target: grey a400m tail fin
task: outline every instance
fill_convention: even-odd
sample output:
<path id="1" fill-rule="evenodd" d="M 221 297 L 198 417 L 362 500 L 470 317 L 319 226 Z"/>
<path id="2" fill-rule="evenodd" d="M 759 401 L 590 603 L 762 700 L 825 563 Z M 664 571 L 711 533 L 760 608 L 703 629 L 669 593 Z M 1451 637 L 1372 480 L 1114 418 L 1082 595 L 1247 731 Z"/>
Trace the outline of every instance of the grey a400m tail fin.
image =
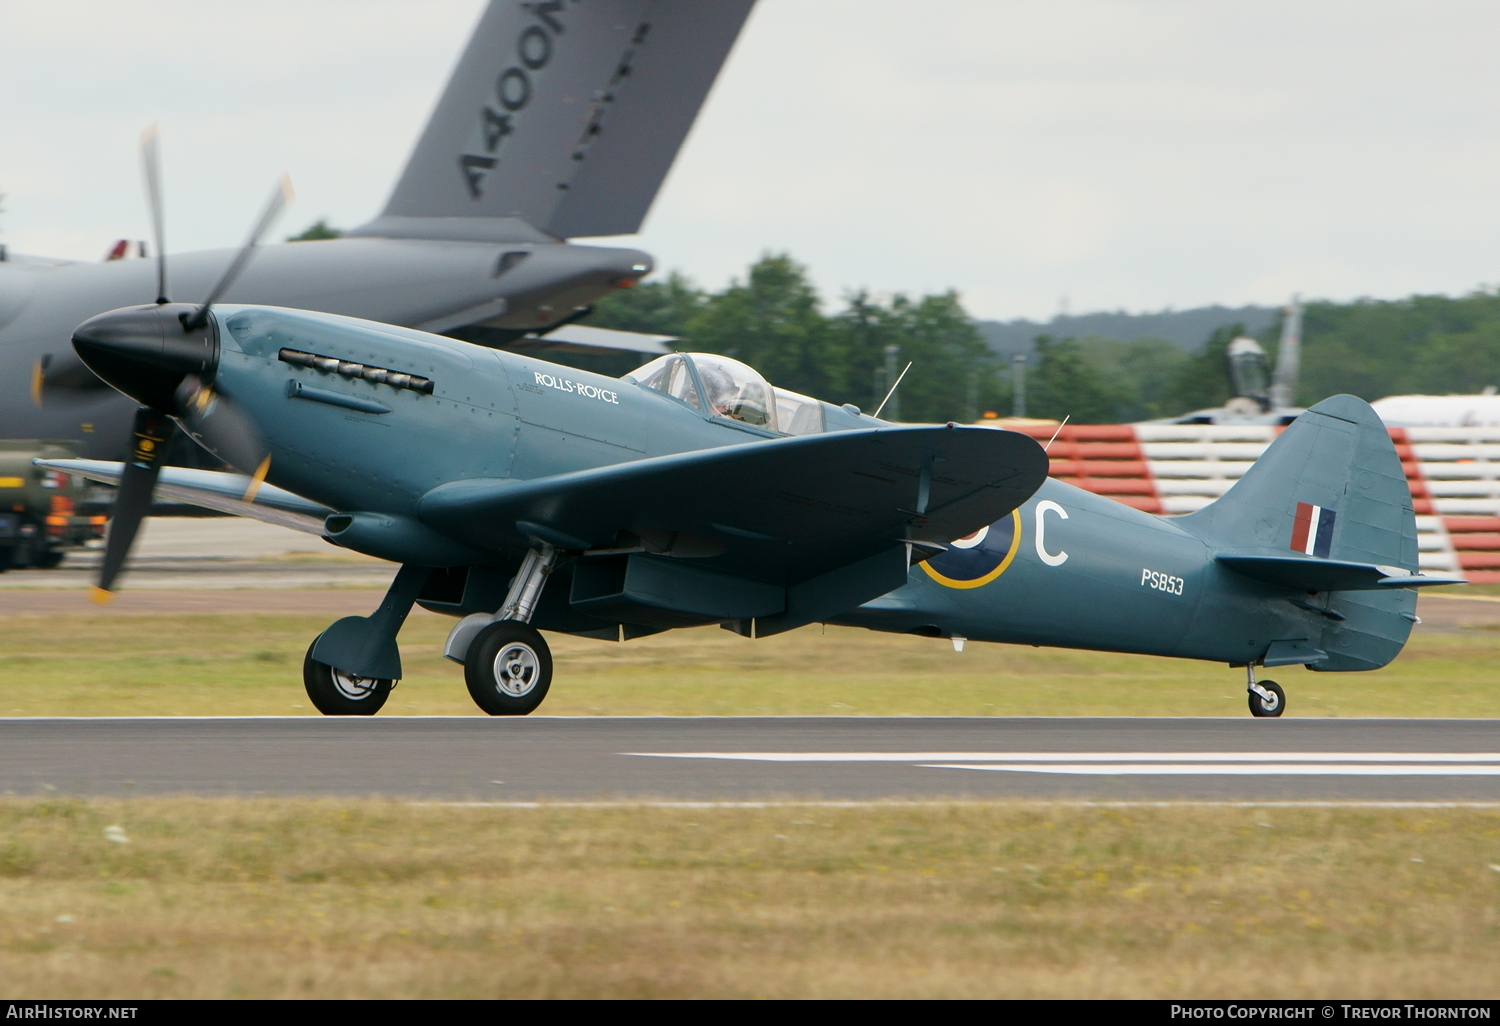
<path id="1" fill-rule="evenodd" d="M 1316 405 L 1298 418 L 1230 490 L 1214 503 L 1174 522 L 1207 542 L 1218 564 L 1239 575 L 1289 590 L 1292 603 L 1322 616 L 1322 638 L 1309 641 L 1324 655 L 1308 665 L 1319 670 L 1371 669 L 1385 664 L 1400 650 L 1414 621 L 1415 587 L 1462 582 L 1459 578 L 1419 574 L 1415 514 L 1405 473 L 1387 430 L 1369 404 L 1353 396 L 1339 394 Z"/>
<path id="2" fill-rule="evenodd" d="M 479 22 L 380 219 L 419 218 L 517 218 L 556 238 L 636 233 L 755 0 L 492 0 Z"/>

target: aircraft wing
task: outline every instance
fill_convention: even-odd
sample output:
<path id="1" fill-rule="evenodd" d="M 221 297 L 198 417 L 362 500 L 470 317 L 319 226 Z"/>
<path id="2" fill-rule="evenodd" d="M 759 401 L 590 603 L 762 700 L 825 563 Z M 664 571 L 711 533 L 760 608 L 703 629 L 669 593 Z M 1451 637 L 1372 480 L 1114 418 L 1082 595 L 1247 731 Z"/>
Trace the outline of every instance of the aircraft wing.
<path id="1" fill-rule="evenodd" d="M 421 520 L 451 538 L 490 551 L 518 550 L 540 541 L 597 554 L 641 552 L 688 557 L 683 563 L 788 587 L 915 541 L 933 551 L 1003 517 L 1031 496 L 1047 477 L 1048 459 L 1038 443 L 1021 433 L 949 425 L 888 427 L 753 442 L 659 457 L 527 481 L 484 479 L 449 482 L 428 492 L 417 505 Z"/>
<path id="2" fill-rule="evenodd" d="M 325 518 L 334 511 L 289 492 L 265 483 L 256 490 L 252 502 L 245 499 L 252 480 L 243 475 L 174 467 L 166 467 L 161 472 L 153 492 L 157 496 L 322 536 Z M 118 484 L 123 470 L 123 463 L 80 459 L 38 460 L 34 464 L 109 484 Z"/>

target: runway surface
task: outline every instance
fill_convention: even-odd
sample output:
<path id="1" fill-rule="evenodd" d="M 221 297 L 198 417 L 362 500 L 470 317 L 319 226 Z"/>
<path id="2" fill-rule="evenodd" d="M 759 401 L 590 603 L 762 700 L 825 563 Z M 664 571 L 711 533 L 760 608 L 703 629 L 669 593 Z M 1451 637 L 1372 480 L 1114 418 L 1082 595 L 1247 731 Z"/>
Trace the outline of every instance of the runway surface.
<path id="1" fill-rule="evenodd" d="M 975 798 L 1305 801 L 1500 801 L 1500 720 L 1327 720 L 1036 718 L 404 718 L 365 719 L 0 719 L 0 790 L 11 794 L 375 796 L 479 801 L 875 799 Z"/>

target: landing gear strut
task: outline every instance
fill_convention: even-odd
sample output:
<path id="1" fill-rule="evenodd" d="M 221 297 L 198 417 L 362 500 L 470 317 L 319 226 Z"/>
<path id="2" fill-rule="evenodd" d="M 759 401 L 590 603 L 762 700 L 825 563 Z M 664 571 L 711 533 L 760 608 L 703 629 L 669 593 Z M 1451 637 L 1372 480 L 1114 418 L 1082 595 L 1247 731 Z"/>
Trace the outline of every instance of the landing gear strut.
<path id="1" fill-rule="evenodd" d="M 312 642 L 304 661 L 304 686 L 312 704 L 325 715 L 374 715 L 384 704 L 391 690 L 403 674 L 396 637 L 429 573 L 429 568 L 408 564 L 401 567 L 377 610 L 368 617 L 346 617 L 335 622 Z"/>
<path id="2" fill-rule="evenodd" d="M 1249 708 L 1252 716 L 1259 718 L 1264 717 L 1280 717 L 1284 711 L 1286 704 L 1285 692 L 1280 685 L 1273 681 L 1256 682 L 1253 662 L 1246 665 L 1247 673 L 1247 687 Z"/>
<path id="3" fill-rule="evenodd" d="M 543 544 L 528 552 L 499 611 L 492 616 L 477 614 L 465 618 L 451 631 L 444 651 L 445 657 L 464 663 L 467 687 L 476 704 L 489 715 L 525 715 L 536 709 L 548 693 L 552 674 L 552 660 L 549 648 L 541 634 L 529 625 L 547 578 L 556 563 L 557 552 L 551 545 Z"/>

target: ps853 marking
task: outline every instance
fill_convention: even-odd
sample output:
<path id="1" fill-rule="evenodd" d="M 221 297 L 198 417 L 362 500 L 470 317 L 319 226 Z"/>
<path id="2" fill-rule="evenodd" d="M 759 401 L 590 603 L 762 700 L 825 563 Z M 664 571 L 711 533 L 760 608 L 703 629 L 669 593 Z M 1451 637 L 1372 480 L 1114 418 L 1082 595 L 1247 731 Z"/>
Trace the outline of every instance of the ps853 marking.
<path id="1" fill-rule="evenodd" d="M 1182 578 L 1143 568 L 1140 582 L 1142 586 L 1148 586 L 1156 590 L 1179 596 L 1183 594 L 1184 582 Z"/>

